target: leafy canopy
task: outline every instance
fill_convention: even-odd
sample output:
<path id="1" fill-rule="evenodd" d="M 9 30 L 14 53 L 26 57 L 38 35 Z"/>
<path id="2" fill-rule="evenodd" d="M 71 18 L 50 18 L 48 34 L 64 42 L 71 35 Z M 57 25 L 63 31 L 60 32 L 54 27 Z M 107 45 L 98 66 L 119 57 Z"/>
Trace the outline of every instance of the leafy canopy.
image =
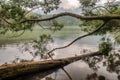
<path id="1" fill-rule="evenodd" d="M 47 14 L 48 13 L 54 10 L 54 9 L 58 9 L 61 2 L 60 0 L 0 0 L 0 22 L 1 28 L 3 28 L 9 30 L 9 28 L 11 28 L 10 31 L 11 29 L 16 30 L 30 28 L 35 22 L 31 23 L 32 22 L 21 23 L 19 22 L 25 19 L 36 19 L 41 17 L 35 13 L 32 13 L 32 8 L 33 10 L 39 8 L 40 8 L 44 11 L 43 12 Z M 79 1 L 81 4 L 80 8 L 82 13 L 82 15 L 88 16 L 92 16 L 97 15 L 97 16 L 102 15 L 106 15 L 110 14 L 108 15 L 115 14 L 120 14 L 120 6 L 119 4 L 120 2 L 116 1 L 112 2 L 108 2 L 104 4 L 101 5 L 103 6 L 99 6 L 97 3 L 101 1 L 99 0 L 79 0 Z M 119 21 L 115 20 L 111 20 L 113 21 L 110 21 L 104 29 L 103 33 L 104 33 L 109 30 L 112 31 L 113 29 L 116 30 L 114 29 L 119 29 Z M 90 26 L 91 24 L 93 29 L 94 28 L 93 25 L 99 25 L 100 21 L 95 22 L 97 21 L 96 20 L 94 21 L 85 21 L 81 22 L 84 23 L 88 22 L 87 23 L 86 27 L 87 26 L 89 25 Z M 29 10 L 31 10 L 31 12 L 29 15 Z M 82 25 L 84 25 L 83 23 Z M 113 23 L 115 24 L 112 24 Z M 19 26 L 19 29 L 18 28 Z M 114 27 L 116 28 L 113 28 Z M 18 29 L 15 29 L 16 28 Z"/>

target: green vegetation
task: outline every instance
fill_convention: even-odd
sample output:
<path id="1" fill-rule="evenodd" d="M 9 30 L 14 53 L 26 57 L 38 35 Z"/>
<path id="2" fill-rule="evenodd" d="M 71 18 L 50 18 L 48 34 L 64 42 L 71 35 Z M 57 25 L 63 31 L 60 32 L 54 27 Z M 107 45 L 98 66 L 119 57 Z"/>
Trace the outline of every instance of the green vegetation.
<path id="1" fill-rule="evenodd" d="M 77 25 L 78 26 L 81 22 L 81 21 L 75 18 L 68 16 L 62 16 L 64 17 L 60 17 L 54 20 L 56 20 L 56 21 L 64 25 L 65 26 L 76 26 Z M 51 22 L 52 21 L 48 22 L 42 22 L 41 25 L 46 26 L 52 25 Z M 41 17 L 43 18 L 52 17 L 52 15 L 42 15 Z"/>
<path id="2" fill-rule="evenodd" d="M 0 34 L 0 44 L 11 43 L 19 42 L 23 41 L 24 42 L 25 41 L 36 40 L 40 35 L 45 34 L 51 34 L 52 37 L 62 38 L 70 36 L 75 35 L 73 36 L 77 35 L 75 36 L 81 35 L 81 33 L 83 33 L 80 28 L 81 27 L 73 26 L 65 26 L 64 29 L 63 27 L 61 31 L 57 31 L 55 32 L 48 29 L 43 29 L 40 27 L 34 27 L 32 30 L 32 31 L 27 30 L 23 33 L 25 34 L 19 35 L 24 31 L 15 32 L 9 31 L 5 34 Z M 50 26 L 46 26 L 44 27 L 48 27 Z M 63 36 L 64 34 L 64 37 Z"/>
<path id="3" fill-rule="evenodd" d="M 99 50 L 102 55 L 108 56 L 111 51 L 113 48 L 111 40 L 109 38 L 105 39 L 104 36 L 101 40 L 101 43 L 99 45 Z"/>

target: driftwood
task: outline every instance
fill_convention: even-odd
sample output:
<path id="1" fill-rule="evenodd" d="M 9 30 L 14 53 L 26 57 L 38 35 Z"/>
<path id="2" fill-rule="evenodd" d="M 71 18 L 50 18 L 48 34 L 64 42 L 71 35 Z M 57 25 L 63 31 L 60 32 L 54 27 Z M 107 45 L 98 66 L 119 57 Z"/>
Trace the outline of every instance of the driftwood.
<path id="1" fill-rule="evenodd" d="M 66 58 L 59 59 L 49 60 L 44 61 L 32 62 L 26 62 L 15 64 L 9 64 L 1 66 L 0 67 L 0 80 L 10 80 L 21 76 L 29 74 L 34 73 L 40 72 L 48 70 L 55 68 L 60 68 L 65 66 L 71 63 L 81 59 L 82 58 L 89 56 L 94 56 L 99 54 L 98 52 L 94 52 L 92 53 L 84 54 L 79 56 Z"/>

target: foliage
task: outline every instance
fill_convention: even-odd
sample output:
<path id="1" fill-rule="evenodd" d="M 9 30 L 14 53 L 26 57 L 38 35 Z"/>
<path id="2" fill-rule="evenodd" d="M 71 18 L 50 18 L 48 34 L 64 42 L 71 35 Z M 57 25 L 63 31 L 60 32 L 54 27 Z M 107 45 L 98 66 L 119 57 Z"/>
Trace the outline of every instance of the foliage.
<path id="1" fill-rule="evenodd" d="M 110 11 L 110 13 L 113 13 L 113 14 L 118 14 L 119 12 L 118 11 L 119 11 L 119 8 L 120 8 L 120 2 L 119 1 L 116 1 L 116 2 L 112 2 L 111 3 L 109 2 L 105 4 L 105 7 Z M 118 12 L 118 13 L 117 13 Z"/>
<path id="2" fill-rule="evenodd" d="M 31 29 L 29 30 L 33 29 L 31 28 L 34 24 L 34 22 L 30 22 L 20 23 L 21 20 L 28 19 L 36 19 L 41 17 L 37 15 L 33 13 L 32 12 L 29 16 L 28 13 L 26 16 L 27 11 L 34 9 L 36 7 L 41 7 L 41 9 L 45 12 L 43 13 L 48 13 L 54 10 L 54 9 L 58 9 L 59 5 L 62 2 L 59 0 L 42 0 L 44 1 L 36 0 L 8 0 L 10 1 L 5 0 L 1 0 L 0 4 L 0 25 L 2 26 L 1 29 L 2 29 L 1 33 L 5 33 L 10 30 L 15 31 L 16 31 L 27 29 Z M 108 14 L 106 11 L 110 12 L 109 14 L 118 14 L 120 13 L 119 8 L 120 8 L 119 1 L 117 3 L 116 1 L 112 3 L 105 3 L 102 7 L 106 8 L 104 9 L 102 9 L 98 6 L 97 8 L 97 2 L 98 4 L 99 0 L 79 0 L 81 4 L 81 6 L 80 8 L 83 16 L 84 15 L 90 16 L 97 15 L 104 15 Z M 97 34 L 106 34 L 106 32 L 114 32 L 119 29 L 119 25 L 120 25 L 118 20 L 112 20 L 104 27 L 102 31 L 97 32 Z M 84 25 L 85 23 L 85 27 L 82 29 L 87 32 L 92 30 L 98 26 L 100 23 L 101 25 L 101 21 L 97 21 L 95 20 L 93 21 L 84 21 L 79 25 Z M 56 30 L 61 30 L 63 26 L 63 25 L 58 23 L 58 21 L 54 20 L 52 22 L 54 27 L 49 28 L 52 30 L 58 29 Z M 69 24 L 74 24 L 74 22 L 70 22 Z M 68 20 L 64 21 L 63 19 L 63 22 L 65 22 Z M 56 28 L 56 24 L 57 22 L 57 26 Z M 61 22 L 60 20 L 59 22 Z M 88 27 L 89 25 L 89 29 Z"/>
<path id="3" fill-rule="evenodd" d="M 30 8 L 36 7 L 35 6 L 40 4 L 40 1 L 38 0 L 29 0 L 31 1 L 27 0 L 9 0 L 10 2 L 11 3 L 15 5 L 16 7 L 17 5 L 25 8 L 27 7 Z"/>
<path id="4" fill-rule="evenodd" d="M 81 59 L 84 61 L 88 64 L 89 67 L 95 71 L 98 71 L 99 68 L 101 68 L 101 65 L 107 69 L 105 70 L 111 73 L 115 73 L 118 74 L 119 77 L 120 69 L 119 71 L 120 63 L 120 53 L 117 51 L 112 51 L 108 54 L 110 55 L 104 56 L 106 55 L 97 55 L 93 57 L 88 57 Z"/>
<path id="5" fill-rule="evenodd" d="M 92 16 L 97 15 L 114 15 L 118 14 L 119 16 L 120 12 L 120 7 L 119 3 L 120 3 L 119 1 L 108 2 L 106 3 L 102 6 L 96 6 L 96 2 L 99 2 L 96 0 L 91 0 L 89 1 L 87 0 L 83 1 L 83 2 L 81 1 L 83 6 L 85 7 L 85 10 L 82 11 L 84 11 L 83 15 L 88 15 Z M 119 35 L 118 31 L 120 30 L 120 25 L 119 20 L 110 20 L 109 23 L 108 23 L 102 28 L 103 29 L 95 33 L 96 34 L 103 35 L 107 33 L 108 32 L 114 36 L 115 37 Z M 97 20 L 89 21 L 85 20 L 79 25 L 81 26 L 85 26 L 81 28 L 83 29 L 82 30 L 86 32 L 90 32 L 91 31 L 95 28 L 99 26 L 101 23 L 101 21 Z M 120 41 L 119 37 L 115 38 L 116 42 L 119 43 Z M 93 5 L 92 2 L 90 2 L 93 1 Z M 82 9 L 84 9 L 83 7 Z"/>
<path id="6" fill-rule="evenodd" d="M 120 54 L 116 52 L 114 52 L 108 56 L 106 60 L 106 61 L 103 62 L 103 65 L 106 66 L 107 66 L 107 71 L 112 72 L 116 72 L 118 75 L 120 72 L 119 68 L 120 66 Z"/>
<path id="7" fill-rule="evenodd" d="M 52 27 L 50 27 L 50 30 L 54 31 L 61 30 L 64 26 L 64 25 L 60 23 L 56 20 L 53 20 L 52 23 Z"/>
<path id="8" fill-rule="evenodd" d="M 26 11 L 27 10 L 23 9 L 20 5 L 12 5 L 14 4 L 10 2 L 6 2 L 6 3 L 0 5 L 0 24 L 1 28 L 0 26 L 1 30 L 0 33 L 3 34 L 10 30 L 11 31 L 18 31 L 27 29 L 31 30 L 32 28 L 31 27 L 33 26 L 34 22 L 28 22 L 30 23 L 27 22 L 19 24 L 19 22 L 23 19 L 28 18 L 33 19 L 38 18 L 33 15 L 34 14 L 29 15 L 25 15 Z"/>
<path id="9" fill-rule="evenodd" d="M 41 3 L 42 11 L 43 9 L 44 13 L 48 13 L 55 9 L 56 9 L 60 8 L 57 6 L 62 2 L 59 0 L 43 0 Z"/>
<path id="10" fill-rule="evenodd" d="M 110 53 L 112 49 L 113 49 L 111 40 L 109 38 L 105 39 L 104 36 L 101 40 L 101 44 L 100 42 L 99 47 L 100 54 L 107 56 L 109 55 L 109 51 Z"/>
<path id="11" fill-rule="evenodd" d="M 35 52 L 33 53 L 34 52 L 30 52 L 34 57 L 39 56 L 43 59 L 49 58 L 51 56 L 47 56 L 49 55 L 45 53 L 49 51 L 48 48 L 48 43 L 54 42 L 53 41 L 53 40 L 51 36 L 47 34 L 43 34 L 41 35 L 40 36 L 38 40 L 34 40 L 33 42 L 34 42 L 32 47 L 34 48 Z M 53 54 L 54 53 L 49 54 L 52 56 Z"/>
<path id="12" fill-rule="evenodd" d="M 94 13 L 91 13 L 92 8 L 96 5 L 96 2 L 100 1 L 98 0 L 79 0 L 81 4 L 81 8 L 83 12 L 83 16 L 84 15 L 88 16 L 86 15 L 92 15 Z"/>
<path id="13" fill-rule="evenodd" d="M 98 20 L 88 21 L 85 20 L 81 22 L 79 26 L 83 28 L 80 28 L 85 32 L 91 32 L 92 31 L 99 26 L 99 25 L 103 22 Z M 103 34 L 101 31 L 99 32 L 94 33 L 96 34 Z M 102 31 L 103 31 L 103 30 L 102 29 Z"/>

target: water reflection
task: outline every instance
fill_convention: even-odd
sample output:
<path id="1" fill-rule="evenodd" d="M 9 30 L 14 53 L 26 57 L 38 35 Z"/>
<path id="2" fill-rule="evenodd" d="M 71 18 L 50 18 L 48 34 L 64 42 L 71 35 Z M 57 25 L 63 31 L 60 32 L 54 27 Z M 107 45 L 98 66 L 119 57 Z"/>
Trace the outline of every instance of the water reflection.
<path id="1" fill-rule="evenodd" d="M 46 76 L 58 70 L 57 67 L 56 69 L 52 69 L 45 72 L 36 73 L 29 75 L 20 77 L 15 80 L 40 80 Z M 53 80 L 51 79 L 53 78 L 49 77 L 44 78 L 48 80 L 49 79 Z"/>
<path id="2" fill-rule="evenodd" d="M 74 80 L 120 80 L 120 52 L 117 50 L 116 52 L 112 52 L 112 54 L 107 57 L 99 56 L 99 57 L 97 56 L 87 59 L 80 60 L 69 65 L 65 66 L 65 68 L 69 74 L 70 74 L 73 79 Z M 28 46 L 27 44 L 17 44 L 8 45 L 3 48 L 1 48 L 0 53 L 1 58 L 0 59 L 0 64 L 2 64 L 5 62 L 9 63 L 13 62 L 15 63 L 27 61 L 39 60 L 41 59 L 39 56 L 35 57 L 26 49 L 30 48 L 29 49 L 34 52 L 34 49 L 30 46 L 32 46 L 29 42 Z M 59 50 L 55 51 L 53 58 L 60 58 L 81 55 L 81 53 L 86 53 L 95 51 L 99 50 L 96 47 L 98 46 L 98 42 L 100 38 L 99 36 L 91 36 L 93 37 L 88 37 L 81 40 L 77 42 L 71 46 L 62 50 Z M 49 73 L 47 72 L 45 73 L 32 75 L 19 78 L 18 80 L 69 80 L 68 76 L 60 69 L 61 70 L 57 70 L 59 71 L 53 70 L 53 71 Z M 67 40 L 63 40 L 55 39 L 57 40 L 53 43 L 55 44 L 50 43 L 48 48 L 50 49 L 68 44 L 69 42 L 73 40 L 73 38 L 67 38 Z M 29 48 L 26 48 L 25 51 L 21 52 L 22 51 L 20 47 L 24 46 L 25 45 Z M 96 40 L 93 40 L 94 39 Z"/>
<path id="3" fill-rule="evenodd" d="M 104 68 L 105 68 L 105 70 L 109 72 L 111 74 L 116 74 L 118 76 L 118 80 L 119 80 L 120 70 L 120 51 L 119 53 L 116 51 L 112 51 L 110 55 L 109 53 L 109 56 L 100 56 L 98 57 L 96 56 L 83 59 L 89 66 L 89 67 L 95 71 L 99 71 L 101 67 Z M 106 77 L 105 75 L 104 79 L 107 80 L 105 79 Z"/>

